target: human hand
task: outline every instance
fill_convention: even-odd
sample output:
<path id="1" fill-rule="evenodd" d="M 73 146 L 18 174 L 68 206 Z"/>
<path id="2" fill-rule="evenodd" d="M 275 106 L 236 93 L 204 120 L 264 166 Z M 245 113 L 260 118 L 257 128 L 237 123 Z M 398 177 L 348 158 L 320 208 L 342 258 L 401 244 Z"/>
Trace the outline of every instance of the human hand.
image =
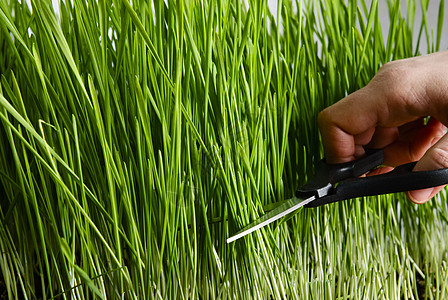
<path id="1" fill-rule="evenodd" d="M 428 55 L 391 62 L 381 67 L 379 71 L 367 86 L 349 95 L 340 101 L 322 111 L 319 115 L 318 121 L 324 147 L 326 159 L 331 163 L 340 163 L 350 161 L 360 157 L 364 154 L 364 146 L 371 148 L 384 148 L 385 154 L 385 165 L 392 166 L 381 171 L 388 171 L 392 167 L 414 161 L 418 161 L 413 171 L 431 170 L 448 167 L 448 138 L 446 126 L 448 122 L 448 50 Z M 423 203 L 427 201 L 440 191 L 442 187 L 407 192 L 407 196 L 414 203 Z M 429 121 L 425 124 L 424 119 L 430 115 Z"/>

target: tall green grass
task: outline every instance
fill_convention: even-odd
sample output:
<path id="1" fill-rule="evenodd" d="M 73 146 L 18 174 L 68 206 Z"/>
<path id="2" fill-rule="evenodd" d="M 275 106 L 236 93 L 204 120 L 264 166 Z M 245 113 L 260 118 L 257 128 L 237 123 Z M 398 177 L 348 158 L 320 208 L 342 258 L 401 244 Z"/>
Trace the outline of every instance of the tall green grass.
<path id="1" fill-rule="evenodd" d="M 226 238 L 261 214 L 269 204 L 288 198 L 313 173 L 313 166 L 323 155 L 315 118 L 320 110 L 368 83 L 380 66 L 388 61 L 420 54 L 418 45 L 425 42 L 433 52 L 439 49 L 442 24 L 433 35 L 425 14 L 427 3 L 408 0 L 406 19 L 400 13 L 401 0 L 389 2 L 391 25 L 387 36 L 383 38 L 378 13 L 378 2 L 327 0 L 294 2 L 279 1 L 277 16 L 272 16 L 265 1 L 174 1 L 83 0 L 59 1 L 57 15 L 49 1 L 0 0 L 0 141 L 0 261 L 2 294 L 11 298 L 76 299 L 385 299 L 447 298 L 448 209 L 445 193 L 423 206 L 414 206 L 401 195 L 352 200 L 315 209 L 303 209 L 287 221 L 268 226 L 228 246 Z M 414 24 L 415 9 L 423 9 L 423 24 Z M 413 37 L 413 26 L 422 34 Z"/>

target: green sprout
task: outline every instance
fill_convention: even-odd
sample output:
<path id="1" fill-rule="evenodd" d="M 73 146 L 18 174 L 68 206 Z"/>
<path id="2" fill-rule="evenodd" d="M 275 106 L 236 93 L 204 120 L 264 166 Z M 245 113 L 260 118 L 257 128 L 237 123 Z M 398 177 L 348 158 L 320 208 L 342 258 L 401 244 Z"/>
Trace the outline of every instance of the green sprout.
<path id="1" fill-rule="evenodd" d="M 232 244 L 225 243 L 228 237 L 264 213 L 268 206 L 292 196 L 296 188 L 305 182 L 323 153 L 316 122 L 318 112 L 368 83 L 380 67 L 389 61 L 420 54 L 420 44 L 426 44 L 429 52 L 438 51 L 443 35 L 444 1 L 440 1 L 440 13 L 435 33 L 428 23 L 428 1 L 389 1 L 390 27 L 385 37 L 379 19 L 378 1 L 308 0 L 279 0 L 275 17 L 265 1 L 189 1 L 69 0 L 55 2 L 36 0 L 0 0 L 0 230 L 0 296 L 12 299 L 392 299 L 446 298 L 448 293 L 448 207 L 445 191 L 425 205 L 415 206 L 400 195 L 354 199 L 314 209 L 302 209 L 289 220 L 263 228 Z M 416 9 L 423 11 L 422 24 L 413 24 Z M 413 35 L 414 25 L 420 34 Z M 407 5 L 403 16 L 401 5 Z"/>

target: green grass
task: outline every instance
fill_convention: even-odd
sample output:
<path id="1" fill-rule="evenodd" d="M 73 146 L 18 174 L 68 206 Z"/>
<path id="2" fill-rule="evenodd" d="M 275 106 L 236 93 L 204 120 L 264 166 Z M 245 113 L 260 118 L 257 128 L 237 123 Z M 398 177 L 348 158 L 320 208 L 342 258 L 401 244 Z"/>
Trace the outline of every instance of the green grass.
<path id="1" fill-rule="evenodd" d="M 401 1 L 389 2 L 391 26 L 383 40 L 376 0 L 369 7 L 362 1 L 297 1 L 296 7 L 303 7 L 294 14 L 291 1 L 279 1 L 277 22 L 268 10 L 266 1 L 249 1 L 249 7 L 240 1 L 131 1 L 77 0 L 60 2 L 57 18 L 49 1 L 32 1 L 32 10 L 25 1 L 0 0 L 0 141 L 0 261 L 2 294 L 11 298 L 76 299 L 249 299 L 417 299 L 421 297 L 446 299 L 448 282 L 448 207 L 445 193 L 424 205 L 414 206 L 401 195 L 351 200 L 315 209 L 303 209 L 286 222 L 270 225 L 230 245 L 225 242 L 229 236 L 261 214 L 266 205 L 288 198 L 310 174 L 323 153 L 316 124 L 317 112 L 366 84 L 387 61 L 419 54 L 419 43 L 426 43 L 432 52 L 439 49 L 443 17 L 441 13 L 434 40 L 425 13 L 421 24 L 414 24 L 415 9 L 427 9 L 427 0 L 421 4 L 408 0 L 406 17 L 400 15 Z M 419 36 L 412 36 L 413 27 L 419 28 Z"/>

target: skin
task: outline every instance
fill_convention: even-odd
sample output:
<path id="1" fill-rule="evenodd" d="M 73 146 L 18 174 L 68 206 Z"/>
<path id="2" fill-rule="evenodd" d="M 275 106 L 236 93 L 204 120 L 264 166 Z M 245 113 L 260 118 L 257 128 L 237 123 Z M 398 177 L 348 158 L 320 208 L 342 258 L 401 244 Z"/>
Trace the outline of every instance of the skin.
<path id="1" fill-rule="evenodd" d="M 390 170 L 395 166 L 414 161 L 419 161 L 413 171 L 431 170 L 448 167 L 448 137 L 447 133 L 448 119 L 448 51 L 444 51 L 433 54 L 390 62 L 381 67 L 379 71 L 367 86 L 351 94 L 323 111 L 319 114 L 318 121 L 327 160 L 331 163 L 340 163 L 350 161 L 360 157 L 364 154 L 363 146 L 374 148 L 385 148 L 385 164 L 389 166 L 375 171 L 375 173 L 382 173 Z M 427 201 L 440 191 L 443 187 L 437 187 L 428 189 L 408 192 L 407 196 L 412 202 L 420 204 Z M 426 125 L 423 118 L 430 117 Z"/>

